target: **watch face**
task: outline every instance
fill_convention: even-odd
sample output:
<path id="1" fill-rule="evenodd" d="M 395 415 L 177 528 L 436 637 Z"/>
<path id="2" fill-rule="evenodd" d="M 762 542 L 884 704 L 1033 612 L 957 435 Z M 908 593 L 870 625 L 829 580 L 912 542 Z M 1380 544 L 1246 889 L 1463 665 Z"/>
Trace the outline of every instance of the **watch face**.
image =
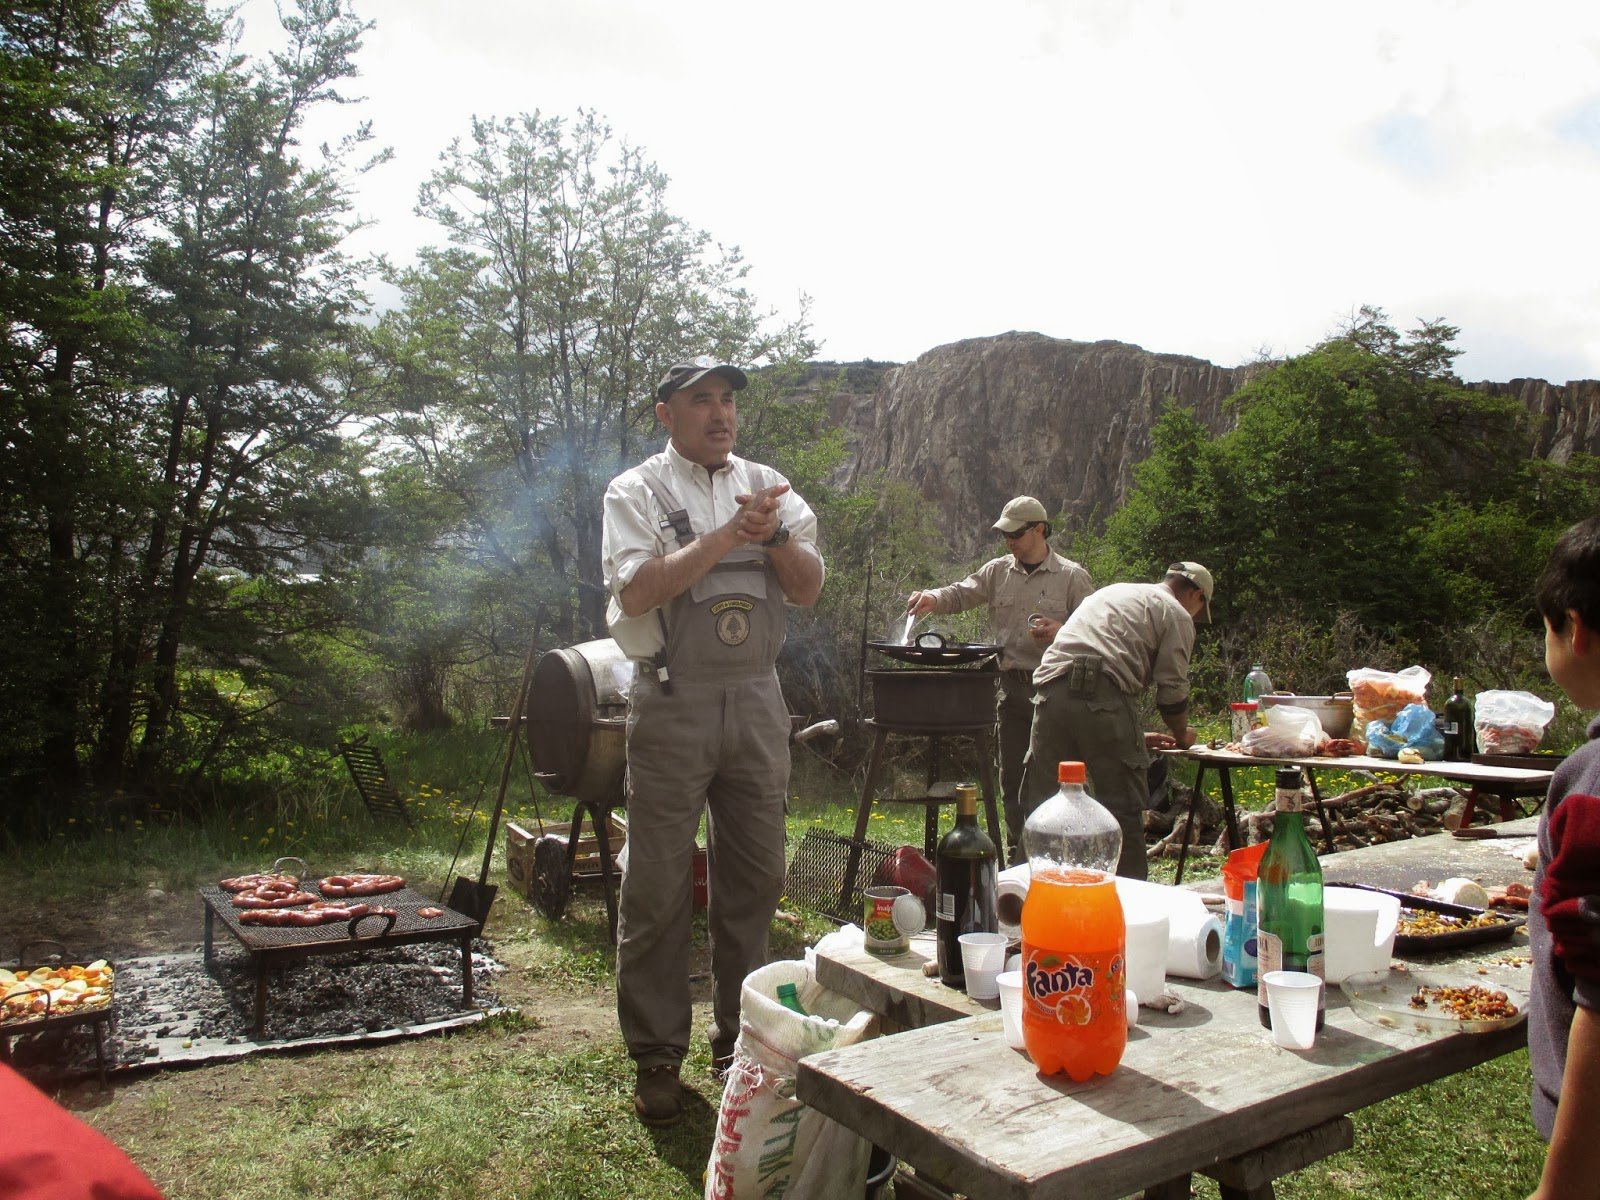
<path id="1" fill-rule="evenodd" d="M 785 526 L 781 525 L 771 538 L 767 540 L 764 544 L 768 546 L 780 546 L 786 544 L 790 538 L 790 530 Z"/>

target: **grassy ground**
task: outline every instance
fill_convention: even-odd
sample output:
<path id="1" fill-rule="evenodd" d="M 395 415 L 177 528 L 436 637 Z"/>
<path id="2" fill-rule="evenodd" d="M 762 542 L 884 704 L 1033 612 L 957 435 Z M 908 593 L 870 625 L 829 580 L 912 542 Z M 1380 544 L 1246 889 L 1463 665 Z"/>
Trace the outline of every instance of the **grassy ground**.
<path id="1" fill-rule="evenodd" d="M 108 1092 L 89 1082 L 65 1085 L 57 1098 L 124 1146 L 174 1200 L 261 1200 L 338 1195 L 348 1200 L 699 1197 L 721 1092 L 707 1070 L 703 923 L 694 948 L 697 1038 L 683 1077 L 693 1092 L 687 1121 L 667 1133 L 647 1131 L 630 1116 L 632 1071 L 615 1027 L 613 959 L 597 894 L 580 889 L 566 918 L 550 923 L 508 889 L 498 853 L 492 879 L 503 886 L 488 928 L 495 955 L 509 967 L 495 990 L 520 1012 L 460 1032 L 367 1048 L 267 1057 L 195 1069 L 117 1076 Z M 337 781 L 301 796 L 193 824 L 145 811 L 86 823 L 0 863 L 0 954 L 28 935 L 69 936 L 123 953 L 192 947 L 200 940 L 195 885 L 294 852 L 318 870 L 384 868 L 440 888 L 455 874 L 476 875 L 497 774 L 498 735 L 413 740 L 384 747 L 396 783 L 423 816 L 417 832 L 373 824 Z M 1518 1053 L 1364 1111 L 1356 1116 L 1356 1147 L 1282 1181 L 1278 1196 L 1420 1199 L 1526 1195 L 1535 1185 L 1544 1149 L 1527 1120 L 1527 1055 Z M 849 831 L 858 781 L 834 773 L 800 749 L 790 824 L 792 845 L 813 825 Z M 922 844 L 921 809 L 884 804 L 875 814 L 871 836 L 892 844 Z M 774 953 L 793 958 L 831 925 L 813 918 L 774 923 Z M 513 779 L 510 814 L 532 816 L 530 783 L 520 774 Z M 462 830 L 468 831 L 463 862 L 450 866 Z M 1210 1180 L 1196 1179 L 1197 1195 L 1218 1196 Z M 1239 780 L 1248 807 L 1265 801 Z M 544 802 L 545 819 L 568 817 Z"/>

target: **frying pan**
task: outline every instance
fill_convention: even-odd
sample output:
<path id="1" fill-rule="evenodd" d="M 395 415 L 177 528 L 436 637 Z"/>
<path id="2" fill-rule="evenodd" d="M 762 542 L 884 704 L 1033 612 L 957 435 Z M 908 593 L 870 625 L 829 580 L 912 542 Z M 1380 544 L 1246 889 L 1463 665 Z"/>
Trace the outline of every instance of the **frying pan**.
<path id="1" fill-rule="evenodd" d="M 952 666 L 981 661 L 999 653 L 1002 648 L 999 644 L 949 642 L 938 632 L 926 632 L 917 636 L 912 644 L 905 644 L 876 641 L 867 641 L 869 647 L 900 661 L 925 666 Z"/>

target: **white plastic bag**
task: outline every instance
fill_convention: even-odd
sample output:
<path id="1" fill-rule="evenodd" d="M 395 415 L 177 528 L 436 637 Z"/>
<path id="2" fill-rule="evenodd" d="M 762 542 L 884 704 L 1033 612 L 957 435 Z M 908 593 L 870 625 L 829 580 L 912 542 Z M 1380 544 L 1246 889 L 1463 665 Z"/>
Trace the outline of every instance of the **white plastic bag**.
<path id="1" fill-rule="evenodd" d="M 1546 727 L 1555 714 L 1555 705 L 1531 693 L 1523 691 L 1490 690 L 1478 693 L 1474 701 L 1474 724 L 1479 752 L 1491 754 L 1529 754 L 1540 745 Z"/>
<path id="2" fill-rule="evenodd" d="M 1252 756 L 1286 758 L 1314 756 L 1328 740 L 1316 714 L 1311 710 L 1289 704 L 1275 704 L 1267 710 L 1266 723 L 1248 731 L 1241 743 L 1243 752 Z"/>
<path id="3" fill-rule="evenodd" d="M 1389 672 L 1367 668 L 1354 669 L 1346 673 L 1353 697 L 1353 737 L 1363 738 L 1368 721 L 1377 720 L 1390 724 L 1407 704 L 1425 704 L 1431 674 L 1420 666 L 1413 666 L 1399 672 Z"/>
<path id="4" fill-rule="evenodd" d="M 855 1002 L 817 984 L 809 954 L 806 962 L 785 959 L 755 970 L 744 981 L 741 999 L 741 1028 L 720 1106 L 718 1124 L 706 1172 L 705 1200 L 747 1200 L 780 1195 L 787 1200 L 824 1200 L 863 1194 L 871 1145 L 850 1130 L 797 1100 L 794 1095 L 798 1060 L 808 1055 L 853 1044 L 875 1031 L 875 1015 L 858 1009 Z M 804 1016 L 785 1007 L 775 998 L 779 984 L 795 983 Z"/>

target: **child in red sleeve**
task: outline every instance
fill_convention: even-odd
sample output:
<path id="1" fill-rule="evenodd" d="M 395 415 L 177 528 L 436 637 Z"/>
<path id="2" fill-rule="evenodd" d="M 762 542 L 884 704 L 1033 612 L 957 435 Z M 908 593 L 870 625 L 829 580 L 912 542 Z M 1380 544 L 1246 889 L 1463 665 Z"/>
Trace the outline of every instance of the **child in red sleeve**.
<path id="1" fill-rule="evenodd" d="M 1528 922 L 1534 976 L 1527 1031 L 1533 1076 L 1532 1109 L 1534 1123 L 1550 1146 L 1535 1200 L 1600 1196 L 1600 719 L 1588 727 L 1588 741 L 1563 762 L 1553 776 L 1538 834 L 1540 857 Z M 1600 518 L 1592 518 L 1570 528 L 1559 538 L 1534 597 L 1546 627 L 1546 667 L 1552 679 L 1580 709 L 1600 709 Z"/>
<path id="2" fill-rule="evenodd" d="M 0 1196 L 8 1200 L 162 1200 L 161 1193 L 124 1153 L 107 1138 L 59 1106 L 6 1065 L 0 1064 L 0 1167 Z"/>

